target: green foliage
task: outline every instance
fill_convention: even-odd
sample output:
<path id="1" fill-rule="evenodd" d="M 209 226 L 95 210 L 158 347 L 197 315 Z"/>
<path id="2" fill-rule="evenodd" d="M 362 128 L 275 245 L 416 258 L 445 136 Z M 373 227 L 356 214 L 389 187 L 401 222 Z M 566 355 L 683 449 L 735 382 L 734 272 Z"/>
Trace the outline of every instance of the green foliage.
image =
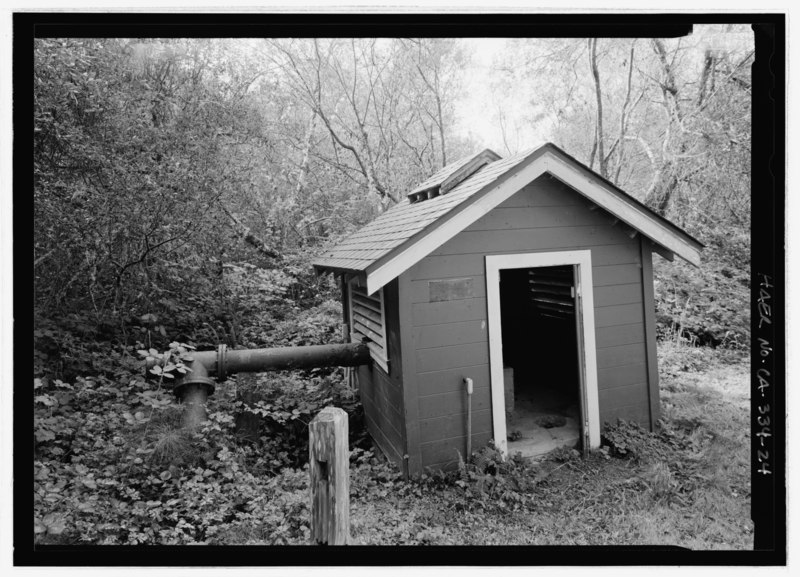
<path id="1" fill-rule="evenodd" d="M 221 385 L 209 402 L 209 421 L 193 434 L 181 428 L 182 410 L 170 393 L 171 378 L 188 368 L 182 363 L 191 359 L 191 345 L 173 342 L 165 353 L 141 344 L 125 347 L 99 343 L 96 352 L 88 353 L 78 346 L 100 368 L 113 366 L 122 357 L 130 362 L 90 377 L 75 376 L 73 383 L 49 376 L 45 361 L 44 375 L 34 379 L 35 505 L 35 532 L 39 543 L 167 544 L 226 543 L 242 538 L 241 527 L 259 527 L 247 538 L 274 544 L 308 542 L 307 475 L 299 469 L 307 460 L 307 424 L 323 407 L 332 404 L 349 410 L 354 440 L 364 443 L 366 439 L 358 397 L 341 382 L 338 374 L 304 378 L 296 374 L 271 375 L 254 386 L 263 393 L 257 402 L 249 404 L 239 401 L 231 384 Z M 260 417 L 257 442 L 244 441 L 236 435 L 237 417 L 244 412 Z M 54 329 L 43 328 L 37 343 L 68 350 L 75 342 Z M 143 362 L 148 359 L 161 362 L 150 370 L 154 380 L 145 381 Z"/>
<path id="2" fill-rule="evenodd" d="M 736 248 L 732 245 L 727 248 L 727 254 L 721 252 L 720 247 L 710 246 L 706 249 L 703 263 L 699 269 L 677 260 L 670 263 L 657 258 L 654 267 L 657 332 L 659 339 L 717 347 L 743 349 L 750 345 L 750 315 L 749 246 Z"/>
<path id="3" fill-rule="evenodd" d="M 602 444 L 608 448 L 607 452 L 610 456 L 625 459 L 630 459 L 636 463 L 649 461 L 655 459 L 667 459 L 678 450 L 687 448 L 686 441 L 674 433 L 671 429 L 662 427 L 656 432 L 651 433 L 634 422 L 627 421 L 620 419 L 614 424 L 605 424 L 601 438 Z"/>
<path id="4" fill-rule="evenodd" d="M 138 331 L 139 319 L 150 314 L 160 321 L 147 329 L 185 342 L 242 344 L 249 317 L 267 302 L 274 312 L 293 313 L 287 303 L 315 304 L 321 293 L 331 293 L 328 279 L 317 279 L 307 263 L 325 241 L 338 239 L 374 218 L 386 205 L 375 192 L 375 179 L 384 181 L 396 199 L 411 185 L 441 166 L 445 133 L 451 140 L 454 59 L 459 47 L 451 40 L 416 41 L 414 54 L 398 40 L 379 40 L 376 52 L 358 52 L 353 91 L 341 86 L 371 118 L 357 130 L 358 111 L 331 111 L 328 100 L 315 107 L 296 90 L 289 70 L 279 71 L 279 42 L 177 39 L 38 39 L 34 45 L 34 117 L 35 303 L 44 315 L 91 312 L 97 321 L 110 321 Z M 314 56 L 311 41 L 291 41 L 292 48 L 329 74 L 353 65 L 347 43 L 329 42 L 330 54 Z M 340 134 L 360 134 L 356 148 L 348 150 L 331 138 L 319 116 L 329 114 Z M 392 103 L 380 113 L 372 105 L 378 88 Z M 354 150 L 369 157 L 367 171 L 350 157 Z M 436 76 L 436 85 L 426 86 L 420 76 L 430 69 Z M 404 98 L 396 87 L 413 83 L 413 98 Z M 438 110 L 438 133 L 423 110 Z M 147 344 L 163 347 L 168 341 Z"/>
<path id="5" fill-rule="evenodd" d="M 429 472 L 422 476 L 421 483 L 423 487 L 440 490 L 444 488 L 453 489 L 452 496 L 454 500 L 453 506 L 464 511 L 490 510 L 497 511 L 517 511 L 531 503 L 532 493 L 539 479 L 535 464 L 517 455 L 505 460 L 499 450 L 491 443 L 473 453 L 467 463 L 460 454 L 457 469 L 446 472 Z"/>
<path id="6" fill-rule="evenodd" d="M 181 429 L 181 410 L 162 387 L 134 378 L 124 387 L 103 378 L 88 381 L 81 378 L 74 385 L 39 378 L 34 384 L 37 458 L 35 462 L 35 525 L 42 542 L 80 542 L 112 544 L 134 544 L 145 543 L 178 544 L 214 542 L 216 531 L 228 524 L 251 517 L 256 509 L 260 515 L 282 510 L 279 505 L 287 499 L 276 490 L 278 483 L 265 474 L 275 469 L 261 447 L 237 446 L 234 434 L 233 398 L 222 398 L 209 416 L 209 422 L 193 435 Z M 270 495 L 277 499 L 264 510 L 259 508 Z M 284 542 L 286 538 L 276 531 L 273 542 Z M 65 399 L 65 390 L 75 395 Z"/>
<path id="7" fill-rule="evenodd" d="M 296 311 L 296 315 L 289 319 L 277 323 L 269 339 L 278 346 L 301 346 L 327 344 L 341 340 L 342 310 L 340 301 L 326 300 L 318 306 L 303 310 Z"/>
<path id="8" fill-rule="evenodd" d="M 209 403 L 210 421 L 194 435 L 181 429 L 181 410 L 165 387 L 167 379 L 145 381 L 137 345 L 123 352 L 132 358 L 137 371 L 66 380 L 44 376 L 34 379 L 35 446 L 34 477 L 34 526 L 36 543 L 151 544 L 307 544 L 309 536 L 308 472 L 304 464 L 307 447 L 307 421 L 326 403 L 351 410 L 351 507 L 353 536 L 362 544 L 585 543 L 641 542 L 653 536 L 630 527 L 640 515 L 675 509 L 674 516 L 661 522 L 677 531 L 666 538 L 679 540 L 694 516 L 693 507 L 717 511 L 722 502 L 735 519 L 742 500 L 727 501 L 730 490 L 745 495 L 748 468 L 729 467 L 732 451 L 741 452 L 722 421 L 746 426 L 722 411 L 726 401 L 704 390 L 687 390 L 686 375 L 694 375 L 703 383 L 709 366 L 718 373 L 723 351 L 707 352 L 696 373 L 681 371 L 665 376 L 665 420 L 655 435 L 627 421 L 605 427 L 604 442 L 608 460 L 602 450 L 584 459 L 568 448 L 556 451 L 539 464 L 514 456 L 504 462 L 495 447 L 483 447 L 455 470 L 425 474 L 421 479 L 405 481 L 400 470 L 368 448 L 362 424 L 353 423 L 358 401 L 337 379 L 278 375 L 249 384 L 263 395 L 245 407 L 231 382 L 219 387 Z M 243 441 L 236 435 L 237 415 L 249 411 L 260 418 L 257 441 Z M 738 543 L 751 528 L 703 536 L 710 543 Z M 112 346 L 93 354 L 99 366 L 111 365 Z M 614 527 L 608 534 L 598 530 L 601 526 Z M 172 353 L 182 354 L 176 342 Z M 707 414 L 718 415 L 719 425 Z"/>
<path id="9" fill-rule="evenodd" d="M 671 341 L 665 341 L 659 346 L 658 355 L 659 373 L 662 379 L 666 379 L 666 382 L 671 382 L 674 378 L 683 373 L 698 373 L 707 369 L 710 363 L 715 356 L 715 351 L 707 347 L 692 346 L 684 341 Z M 716 355 L 724 358 L 726 350 L 722 348 Z M 732 353 L 731 358 L 735 358 Z"/>
<path id="10" fill-rule="evenodd" d="M 668 464 L 662 461 L 658 461 L 650 465 L 643 476 L 644 481 L 656 501 L 667 500 L 676 493 L 676 489 L 678 484 L 671 472 Z"/>
<path id="11" fill-rule="evenodd" d="M 193 370 L 185 364 L 194 360 L 192 352 L 195 348 L 194 346 L 173 341 L 170 345 L 169 351 L 161 353 L 155 349 L 151 348 L 147 350 L 141 349 L 137 351 L 140 356 L 144 358 L 147 363 L 154 365 L 149 369 L 149 373 L 163 380 L 165 378 L 173 381 L 182 375 L 186 375 Z"/>
<path id="12" fill-rule="evenodd" d="M 265 471 L 273 475 L 284 467 L 299 467 L 308 461 L 308 424 L 325 406 L 334 406 L 344 409 L 349 415 L 351 443 L 357 446 L 367 442 L 363 419 L 363 409 L 355 392 L 348 388 L 341 380 L 341 373 L 337 372 L 322 376 L 302 376 L 296 373 L 269 373 L 260 375 L 250 387 L 239 387 L 238 396 L 249 400 L 236 400 L 231 407 L 236 415 L 253 415 L 257 417 L 259 441 L 256 446 L 272 457 L 262 465 Z"/>
<path id="13" fill-rule="evenodd" d="M 181 429 L 182 412 L 169 390 L 175 376 L 185 371 L 192 348 L 294 346 L 339 342 L 342 333 L 338 289 L 331 277 L 317 277 L 309 264 L 325 241 L 335 241 L 372 219 L 388 202 L 428 174 L 461 145 L 450 134 L 459 47 L 452 41 L 331 42 L 327 55 L 305 51 L 301 71 L 265 69 L 264 41 L 209 40 L 38 39 L 35 44 L 34 105 L 34 528 L 36 543 L 149 544 L 296 544 L 308 542 L 307 424 L 324 405 L 342 406 L 350 415 L 353 531 L 363 543 L 455 544 L 497 539 L 482 528 L 515 527 L 514 539 L 568 542 L 598 535 L 614 537 L 615 517 L 602 507 L 623 497 L 637 504 L 682 506 L 682 499 L 736 506 L 720 497 L 730 478 L 741 495 L 747 489 L 722 465 L 707 480 L 697 454 L 719 461 L 738 445 L 726 426 L 732 411 L 708 427 L 698 403 L 723 403 L 708 391 L 680 388 L 679 379 L 705 374 L 707 360 L 722 354 L 685 343 L 735 348 L 748 342 L 748 253 L 746 177 L 733 169 L 745 165 L 746 122 L 725 123 L 747 107 L 742 91 L 727 85 L 690 127 L 711 142 L 691 151 L 713 159 L 694 174 L 687 165 L 668 215 L 710 245 L 700 271 L 679 265 L 656 265 L 659 336 L 672 347 L 664 359 L 666 421 L 655 436 L 625 422 L 607 428 L 604 450 L 583 460 L 570 449 L 558 450 L 539 466 L 517 457 L 504 461 L 492 446 L 479 450 L 456 470 L 405 482 L 398 470 L 370 450 L 361 406 L 336 369 L 229 379 L 209 401 L 209 422 L 194 434 Z M 316 69 L 330 82 L 315 104 L 291 82 Z M 604 531 L 565 527 L 563 515 L 593 514 Z M 353 99 L 329 127 L 319 115 L 339 111 L 330 94 Z M 169 357 L 144 379 L 143 359 Z M 364 165 L 336 141 L 336 135 L 353 144 Z M 580 481 L 587 477 L 599 481 L 596 491 Z"/>
<path id="14" fill-rule="evenodd" d="M 216 531 L 209 544 L 228 545 L 307 545 L 310 539 L 309 478 L 308 468 L 296 470 L 287 469 L 268 479 L 261 487 L 262 494 L 240 506 L 241 510 L 234 519 Z"/>
<path id="15" fill-rule="evenodd" d="M 240 179 L 234 174 L 235 164 L 222 153 L 221 142 L 210 137 L 217 132 L 245 129 L 248 116 L 232 107 L 212 110 L 199 105 L 215 89 L 208 83 L 199 84 L 185 64 L 197 55 L 179 41 L 145 44 L 119 40 L 41 39 L 35 43 L 34 205 L 36 222 L 35 252 L 47 264 L 37 269 L 36 298 L 41 307 L 81 306 L 99 312 L 114 311 L 134 305 L 151 306 L 153 298 L 179 286 L 187 264 L 213 254 L 209 245 L 202 246 L 214 224 L 210 218 L 221 193 Z M 202 247 L 206 250 L 186 251 L 187 242 L 195 249 Z"/>
<path id="16" fill-rule="evenodd" d="M 549 460 L 561 463 L 566 463 L 580 458 L 580 452 L 573 448 L 566 446 L 556 448 L 546 456 Z"/>

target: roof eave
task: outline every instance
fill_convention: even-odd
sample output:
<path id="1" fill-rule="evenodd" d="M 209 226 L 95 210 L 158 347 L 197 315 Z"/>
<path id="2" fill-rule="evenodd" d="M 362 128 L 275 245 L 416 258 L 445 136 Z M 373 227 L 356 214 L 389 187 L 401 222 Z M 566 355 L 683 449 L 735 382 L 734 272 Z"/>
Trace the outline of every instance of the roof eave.
<path id="1" fill-rule="evenodd" d="M 364 274 L 365 270 L 352 268 L 333 266 L 317 262 L 312 262 L 311 264 L 317 275 L 328 273 L 360 274 Z"/>
<path id="2" fill-rule="evenodd" d="M 549 157 L 548 172 L 561 181 L 613 214 L 618 218 L 647 237 L 654 243 L 675 254 L 696 267 L 700 266 L 700 254 L 704 245 L 679 227 L 654 212 L 643 204 L 549 142 L 546 146 L 554 153 Z M 606 193 L 606 203 L 599 202 L 599 195 Z"/>
<path id="3" fill-rule="evenodd" d="M 500 202 L 543 174 L 548 173 L 613 214 L 662 249 L 658 254 L 675 254 L 696 267 L 700 266 L 700 255 L 703 244 L 629 195 L 553 145 L 548 143 L 536 149 L 524 160 L 498 179 L 486 185 L 468 200 L 399 245 L 366 268 L 368 293 L 372 293 L 397 276 L 490 210 Z M 504 192 L 498 194 L 499 201 L 486 203 L 483 199 L 505 186 Z M 505 183 L 521 175 L 525 184 L 515 187 L 515 182 L 506 187 Z M 447 229 L 438 235 L 428 247 L 421 246 L 426 239 L 433 238 L 436 230 Z"/>
<path id="4" fill-rule="evenodd" d="M 626 201 L 628 201 L 642 209 L 648 211 L 649 216 L 659 221 L 665 226 L 681 236 L 688 242 L 694 245 L 699 249 L 705 248 L 706 245 L 669 220 L 655 212 L 646 205 L 628 193 L 606 178 L 597 173 L 580 161 L 556 145 L 549 142 L 542 146 L 547 148 L 571 162 L 577 168 L 583 172 L 589 173 L 592 178 L 600 181 L 611 190 L 624 195 Z"/>

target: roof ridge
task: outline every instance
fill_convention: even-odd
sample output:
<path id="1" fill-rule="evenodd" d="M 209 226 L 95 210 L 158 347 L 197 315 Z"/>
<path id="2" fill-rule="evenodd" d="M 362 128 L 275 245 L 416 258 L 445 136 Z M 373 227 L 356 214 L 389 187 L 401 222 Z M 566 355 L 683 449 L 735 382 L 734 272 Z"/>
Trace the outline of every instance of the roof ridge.
<path id="1" fill-rule="evenodd" d="M 384 271 L 390 258 L 398 258 L 410 252 L 411 243 L 420 241 L 437 226 L 446 226 L 454 230 L 451 220 L 460 218 L 460 214 L 472 210 L 466 218 L 478 213 L 470 207 L 476 197 L 483 200 L 483 191 L 489 193 L 504 186 L 506 181 L 513 181 L 522 173 L 526 177 L 546 172 L 614 215 L 623 215 L 619 219 L 648 236 L 655 244 L 675 253 L 693 264 L 697 264 L 702 244 L 669 220 L 659 215 L 551 143 L 545 143 L 481 166 L 444 194 L 434 195 L 424 202 L 414 202 L 406 198 L 336 245 L 323 250 L 319 258 L 311 262 L 317 270 L 333 270 L 354 272 L 371 270 L 374 277 L 373 283 L 383 283 L 388 272 Z M 468 161 L 457 161 L 458 167 L 465 167 Z M 542 162 L 536 160 L 544 154 Z"/>

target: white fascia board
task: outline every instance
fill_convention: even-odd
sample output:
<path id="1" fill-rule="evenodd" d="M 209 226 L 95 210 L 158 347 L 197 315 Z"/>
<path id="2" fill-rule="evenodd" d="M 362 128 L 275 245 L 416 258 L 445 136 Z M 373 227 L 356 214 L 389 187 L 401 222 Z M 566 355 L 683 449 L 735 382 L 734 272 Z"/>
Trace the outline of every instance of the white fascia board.
<path id="1" fill-rule="evenodd" d="M 528 184 L 546 172 L 551 174 L 647 237 L 696 266 L 700 266 L 700 250 L 684 241 L 644 212 L 621 199 L 604 184 L 583 174 L 568 161 L 561 159 L 552 150 L 547 150 L 489 191 L 473 202 L 455 216 L 438 225 L 403 249 L 390 259 L 373 270 L 367 270 L 367 293 L 372 294 L 445 243 L 478 219 L 512 196 Z"/>
<path id="2" fill-rule="evenodd" d="M 461 231 L 517 192 L 526 185 L 543 174 L 545 169 L 546 154 L 539 157 L 505 180 L 489 192 L 468 206 L 458 214 L 442 223 L 401 251 L 391 259 L 373 271 L 367 271 L 367 290 L 370 294 L 380 288 L 455 236 Z"/>
<path id="3" fill-rule="evenodd" d="M 554 176 L 609 212 L 622 221 L 636 229 L 652 240 L 695 266 L 700 266 L 700 250 L 686 242 L 642 210 L 620 198 L 600 181 L 589 177 L 573 167 L 569 162 L 560 158 L 553 153 L 545 155 L 546 170 Z"/>

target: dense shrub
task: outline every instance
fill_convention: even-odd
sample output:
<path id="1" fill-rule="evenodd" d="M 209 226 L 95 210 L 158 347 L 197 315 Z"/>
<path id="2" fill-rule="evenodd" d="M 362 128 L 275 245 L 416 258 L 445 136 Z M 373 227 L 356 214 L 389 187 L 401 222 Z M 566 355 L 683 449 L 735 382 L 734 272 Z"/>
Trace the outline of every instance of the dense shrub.
<path id="1" fill-rule="evenodd" d="M 286 543 L 307 538 L 307 497 L 302 489 L 306 473 L 292 471 L 307 460 L 307 423 L 327 404 L 343 407 L 357 416 L 361 408 L 354 394 L 333 377 L 305 380 L 293 375 L 275 376 L 258 384 L 267 390 L 261 399 L 248 408 L 238 400 L 230 384 L 221 385 L 209 401 L 209 422 L 194 434 L 181 429 L 181 408 L 175 404 L 165 378 L 151 383 L 142 378 L 140 365 L 139 373 L 115 379 L 100 375 L 89 378 L 77 377 L 74 383 L 46 377 L 35 379 L 35 494 L 34 519 L 38 543 L 150 543 L 171 544 L 225 542 L 240 523 L 259 521 L 263 529 L 253 538 L 266 543 Z M 237 413 L 246 410 L 261 416 L 260 436 L 255 442 L 242 442 L 235 433 Z"/>
<path id="2" fill-rule="evenodd" d="M 268 333 L 262 331 L 261 339 L 269 341 L 271 346 L 300 346 L 328 344 L 342 341 L 342 312 L 341 303 L 337 300 L 326 300 L 316 306 L 302 310 L 298 307 L 294 308 L 291 317 L 276 322 Z M 253 341 L 258 340 L 257 332 L 260 327 L 254 327 L 247 335 L 253 334 Z"/>
<path id="3" fill-rule="evenodd" d="M 369 452 L 362 408 L 339 368 L 230 377 L 209 400 L 209 422 L 196 432 L 183 431 L 168 372 L 146 381 L 139 349 L 156 355 L 178 341 L 197 348 L 301 346 L 341 342 L 341 308 L 334 278 L 316 275 L 309 263 L 326 244 L 358 229 L 427 175 L 471 146 L 447 130 L 458 83 L 446 77 L 461 69 L 460 48 L 451 40 L 323 42 L 323 61 L 317 41 L 236 43 L 223 39 L 39 39 L 34 44 L 33 193 L 34 203 L 34 525 L 37 543 L 176 544 L 306 543 L 308 539 L 307 427 L 325 405 L 339 406 L 349 412 L 355 497 L 389 504 L 404 543 L 450 543 L 441 512 L 429 507 L 415 520 L 398 509 L 399 497 L 432 494 L 463 519 L 466 514 L 529 512 L 547 501 L 532 498 L 544 481 L 541 471 L 519 457 L 504 461 L 493 447 L 482 448 L 451 472 L 428 475 L 420 482 L 403 482 L 399 471 Z M 697 110 L 688 130 L 637 131 L 639 140 L 668 153 L 655 170 L 678 185 L 659 202 L 667 216 L 708 243 L 701 269 L 656 260 L 657 333 L 673 352 L 660 364 L 665 377 L 702 370 L 710 351 L 693 345 L 736 348 L 749 342 L 749 244 L 747 156 L 748 113 L 749 93 L 747 80 L 732 76 L 750 59 L 717 58 L 715 99 Z M 582 462 L 584 476 L 594 475 L 592 462 L 617 456 L 648 463 L 642 481 L 658 499 L 670 497 L 687 478 L 673 457 L 680 438 L 667 426 L 654 435 L 622 421 L 606 429 L 604 452 Z M 548 458 L 553 471 L 576 466 L 577 451 L 563 448 Z M 629 148 L 615 145 L 616 155 L 644 179 Z M 559 481 L 550 493 L 574 497 L 583 508 L 582 486 L 566 491 Z M 585 125 L 569 121 L 578 152 L 585 143 Z M 264 73 L 265 54 L 296 54 L 301 60 L 271 58 L 272 72 Z M 691 418 L 672 425 L 696 435 L 697 409 Z M 435 90 L 425 77 L 426 70 L 445 83 Z M 664 91 L 659 82 L 640 93 Z M 684 148 L 702 133 L 695 150 Z M 349 99 L 352 112 L 337 106 Z"/>
<path id="4" fill-rule="evenodd" d="M 661 340 L 687 341 L 693 344 L 732 348 L 743 348 L 749 346 L 750 334 L 750 289 L 749 268 L 741 262 L 731 262 L 733 256 L 722 253 L 720 249 L 712 245 L 706 248 L 700 268 L 696 268 L 677 259 L 671 263 L 656 257 L 654 264 L 657 333 Z M 740 247 L 736 254 L 743 253 L 747 247 Z M 735 252 L 729 247 L 729 252 Z"/>
<path id="5" fill-rule="evenodd" d="M 66 315 L 57 321 L 38 318 L 34 336 L 35 533 L 38 543 L 174 544 L 195 543 L 232 543 L 241 538 L 276 544 L 306 542 L 308 530 L 305 474 L 300 469 L 307 460 L 308 423 L 325 405 L 343 407 L 350 414 L 353 443 L 366 444 L 362 409 L 356 394 L 343 382 L 341 370 L 265 374 L 252 380 L 250 403 L 241 400 L 249 388 L 234 378 L 220 385 L 209 400 L 210 422 L 194 435 L 181 429 L 181 409 L 175 402 L 167 376 L 145 380 L 143 360 L 136 350 L 150 348 L 166 340 L 168 333 L 155 314 L 127 325 L 128 339 L 139 336 L 144 339 L 127 346 L 118 324 L 112 328 L 106 341 L 102 325 L 92 325 L 89 315 Z M 252 280 L 237 278 L 238 298 L 244 310 L 262 300 L 267 304 L 240 334 L 256 334 L 269 346 L 326 342 L 339 334 L 340 305 L 330 300 L 298 314 L 295 320 L 278 321 L 266 328 L 258 323 L 269 316 L 270 306 L 293 308 L 281 287 L 292 285 L 271 271 L 265 275 L 242 265 L 232 273 Z M 237 420 L 242 414 L 256 415 L 258 422 L 256 438 L 237 436 Z M 252 526 L 262 527 L 245 538 L 239 530 Z"/>

